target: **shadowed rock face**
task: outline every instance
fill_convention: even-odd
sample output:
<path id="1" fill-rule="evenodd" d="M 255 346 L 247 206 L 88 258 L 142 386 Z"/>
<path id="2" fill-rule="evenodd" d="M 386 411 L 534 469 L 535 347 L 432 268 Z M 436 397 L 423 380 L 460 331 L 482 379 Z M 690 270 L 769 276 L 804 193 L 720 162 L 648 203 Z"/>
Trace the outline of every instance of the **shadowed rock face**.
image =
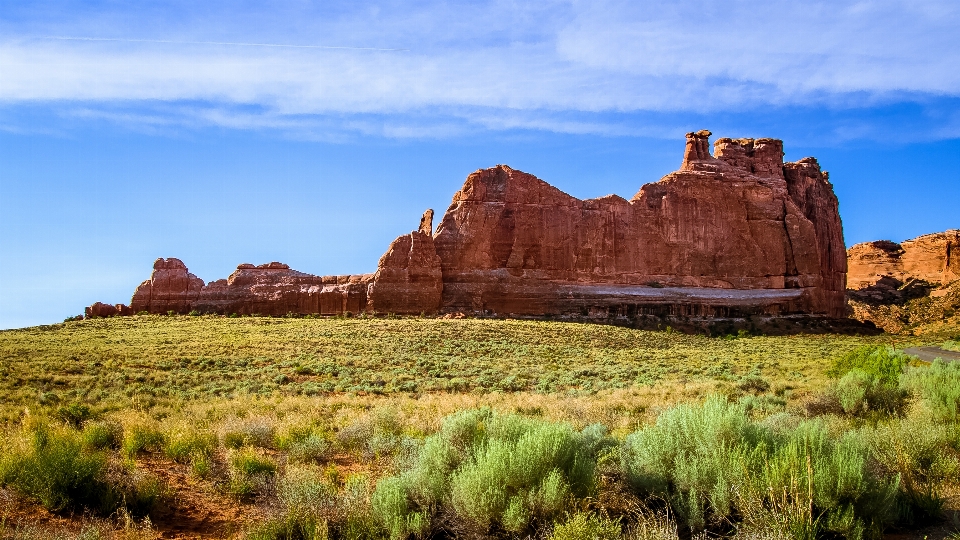
<path id="1" fill-rule="evenodd" d="M 298 272 L 282 264 L 242 265 L 227 279 L 205 284 L 176 259 L 157 259 L 152 277 L 138 288 L 130 305 L 133 311 L 185 313 L 189 311 L 267 315 L 358 312 L 407 313 L 467 312 L 504 315 L 598 317 L 652 315 L 730 316 L 796 314 L 843 316 L 847 261 L 837 203 L 828 177 L 813 157 L 784 165 L 782 141 L 771 139 L 719 139 L 709 153 L 709 131 L 688 134 L 681 169 L 645 186 L 630 200 L 614 195 L 588 200 L 577 199 L 531 175 L 500 165 L 470 174 L 433 232 L 433 210 L 425 212 L 418 230 L 398 237 L 380 260 L 376 274 L 321 277 Z"/>

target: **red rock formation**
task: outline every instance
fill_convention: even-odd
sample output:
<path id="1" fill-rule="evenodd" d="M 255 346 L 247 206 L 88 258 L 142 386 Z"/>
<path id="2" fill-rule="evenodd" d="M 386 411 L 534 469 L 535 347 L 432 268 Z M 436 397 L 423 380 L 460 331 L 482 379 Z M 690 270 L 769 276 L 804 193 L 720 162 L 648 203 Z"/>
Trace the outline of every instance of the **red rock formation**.
<path id="1" fill-rule="evenodd" d="M 365 310 L 367 302 L 366 289 L 372 275 L 350 276 L 317 276 L 292 270 L 285 264 L 274 262 L 262 265 L 242 264 L 227 279 L 214 281 L 204 286 L 193 308 L 202 313 L 215 313 L 249 315 L 321 314 L 334 315 L 350 312 L 356 314 Z"/>
<path id="2" fill-rule="evenodd" d="M 411 314 L 426 313 L 436 313 L 440 308 L 443 279 L 440 259 L 437 255 L 432 237 L 425 233 L 424 229 L 433 226 L 421 224 L 421 230 L 397 238 L 379 261 L 378 269 L 370 286 L 370 310 L 385 313 Z M 433 211 L 428 211 L 431 218 Z"/>
<path id="3" fill-rule="evenodd" d="M 443 218 L 434 238 L 443 273 L 443 310 L 448 311 L 490 311 L 503 314 L 646 313 L 709 315 L 798 312 L 843 316 L 845 260 L 837 203 L 827 176 L 812 158 L 783 165 L 782 142 L 770 139 L 719 139 L 714 157 L 707 152 L 707 131 L 688 134 L 685 158 L 680 170 L 643 187 L 630 202 L 616 195 L 581 201 L 534 177 L 503 165 L 471 174 Z"/>
<path id="4" fill-rule="evenodd" d="M 295 271 L 282 264 L 240 265 L 230 277 L 204 286 L 178 259 L 157 260 L 152 278 L 136 289 L 131 308 L 156 313 L 191 311 L 267 315 L 299 314 L 472 312 L 511 315 L 635 316 L 648 314 L 714 316 L 796 313 L 843 316 L 846 260 L 837 202 L 827 176 L 812 157 L 784 165 L 782 141 L 771 139 L 719 139 L 711 156 L 708 130 L 688 134 L 681 169 L 643 187 L 630 201 L 615 195 L 580 201 L 531 175 L 501 165 L 470 174 L 433 233 L 433 210 L 426 211 L 417 231 L 398 237 L 380 260 L 376 274 L 320 277 Z"/>
<path id="5" fill-rule="evenodd" d="M 143 282 L 136 290 L 131 301 L 130 308 L 135 314 L 144 311 L 155 314 L 164 314 L 172 311 L 176 313 L 186 313 L 190 311 L 194 302 L 198 299 L 200 292 L 204 285 L 203 280 L 188 272 L 187 268 L 181 260 L 174 258 L 166 259 L 160 258 L 155 261 L 154 268 L 151 278 Z"/>
<path id="6" fill-rule="evenodd" d="M 84 318 L 88 319 L 93 318 L 120 316 L 127 316 L 133 314 L 132 310 L 124 304 L 119 304 L 113 305 L 97 302 L 89 306 L 84 309 Z"/>
<path id="7" fill-rule="evenodd" d="M 887 240 L 862 243 L 852 246 L 847 253 L 849 268 L 848 281 L 851 289 L 858 290 L 876 285 L 881 278 L 886 277 L 894 278 L 900 282 L 906 282 L 911 279 L 918 279 L 937 284 L 947 284 L 960 278 L 960 230 L 949 230 L 944 232 L 924 235 L 898 244 Z"/>

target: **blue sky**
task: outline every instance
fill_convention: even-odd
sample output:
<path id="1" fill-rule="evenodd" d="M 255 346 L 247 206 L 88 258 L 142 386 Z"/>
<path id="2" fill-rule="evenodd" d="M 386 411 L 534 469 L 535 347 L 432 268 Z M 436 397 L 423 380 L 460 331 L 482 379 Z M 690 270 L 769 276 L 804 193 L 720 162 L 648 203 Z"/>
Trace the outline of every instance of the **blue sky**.
<path id="1" fill-rule="evenodd" d="M 581 198 L 615 193 L 628 197 L 679 166 L 686 131 L 707 128 L 717 136 L 781 138 L 790 161 L 813 154 L 830 173 L 840 200 L 847 244 L 882 238 L 897 240 L 960 226 L 960 45 L 960 2 L 944 1 L 705 1 L 275 2 L 0 1 L 0 328 L 57 322 L 95 301 L 126 302 L 157 256 L 179 257 L 205 281 L 226 277 L 238 263 L 281 261 L 315 274 L 371 272 L 393 237 L 415 228 L 425 207 L 442 213 L 468 173 L 501 162 L 532 173 Z"/>

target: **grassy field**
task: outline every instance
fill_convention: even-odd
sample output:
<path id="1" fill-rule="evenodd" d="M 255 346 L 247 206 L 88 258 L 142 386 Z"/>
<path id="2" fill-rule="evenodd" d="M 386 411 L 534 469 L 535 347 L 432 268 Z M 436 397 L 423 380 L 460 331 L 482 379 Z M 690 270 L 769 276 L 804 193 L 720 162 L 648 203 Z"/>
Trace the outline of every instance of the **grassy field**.
<path id="1" fill-rule="evenodd" d="M 663 332 L 640 331 L 611 326 L 529 321 L 409 319 L 307 319 L 137 316 L 124 318 L 75 321 L 57 325 L 0 332 L 0 405 L 8 412 L 71 400 L 87 400 L 106 406 L 259 395 L 324 395 L 330 393 L 392 394 L 521 392 L 585 394 L 609 390 L 664 386 L 734 384 L 749 376 L 760 376 L 783 387 L 805 389 L 822 383 L 825 362 L 865 343 L 899 343 L 896 337 L 800 336 L 727 339 Z"/>
<path id="2" fill-rule="evenodd" d="M 587 324 L 465 319 L 312 319 L 137 316 L 83 321 L 0 332 L 0 414 L 4 435 L 0 457 L 0 538 L 394 538 L 686 538 L 692 533 L 756 539 L 805 538 L 873 538 L 885 531 L 923 530 L 932 538 L 950 535 L 960 481 L 960 428 L 955 413 L 960 393 L 960 370 L 915 365 L 886 347 L 941 343 L 957 336 L 956 328 L 920 337 L 826 335 L 710 337 Z M 718 460 L 718 443 L 741 461 Z M 837 483 L 860 487 L 837 491 Z"/>

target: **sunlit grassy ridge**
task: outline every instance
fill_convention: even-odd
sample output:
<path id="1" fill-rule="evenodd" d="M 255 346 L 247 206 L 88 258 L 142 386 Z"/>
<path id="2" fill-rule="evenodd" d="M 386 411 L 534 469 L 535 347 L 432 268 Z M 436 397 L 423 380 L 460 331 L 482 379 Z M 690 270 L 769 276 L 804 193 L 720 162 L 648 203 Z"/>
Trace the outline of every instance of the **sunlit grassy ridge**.
<path id="1" fill-rule="evenodd" d="M 119 404 L 130 400 L 185 399 L 250 395 L 313 395 L 337 392 L 393 393 L 522 391 L 579 393 L 659 384 L 713 381 L 734 383 L 750 374 L 799 388 L 820 382 L 826 361 L 862 344 L 889 341 L 886 337 L 801 336 L 725 339 L 675 333 L 642 331 L 612 326 L 532 321 L 411 319 L 306 319 L 141 316 L 70 322 L 58 325 L 0 332 L 0 403 L 8 408 L 70 400 L 89 400 Z"/>

